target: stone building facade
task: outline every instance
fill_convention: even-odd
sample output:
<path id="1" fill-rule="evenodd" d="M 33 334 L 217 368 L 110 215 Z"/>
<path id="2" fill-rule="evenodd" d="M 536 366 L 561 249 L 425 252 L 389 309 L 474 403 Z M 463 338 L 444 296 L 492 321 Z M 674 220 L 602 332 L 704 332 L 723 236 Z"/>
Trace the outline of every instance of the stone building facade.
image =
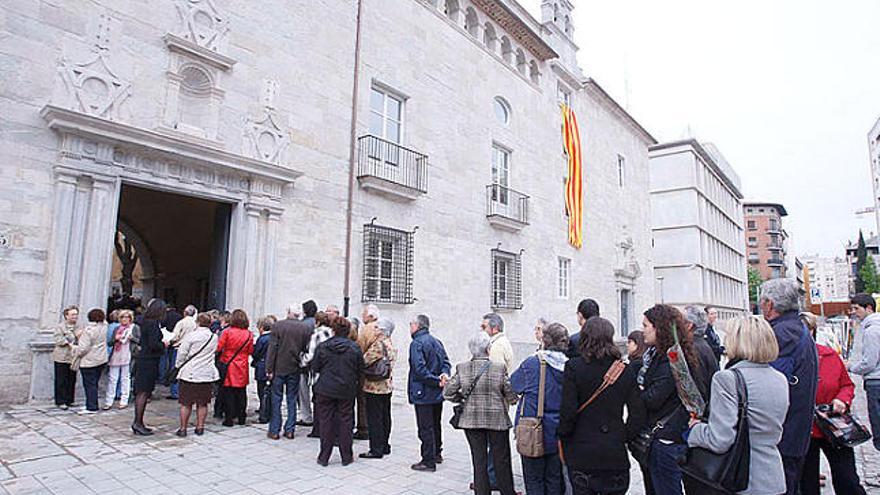
<path id="1" fill-rule="evenodd" d="M 654 274 L 658 283 L 658 298 L 669 304 L 680 306 L 691 304 L 716 307 L 722 320 L 742 314 L 748 307 L 748 288 L 743 240 L 742 195 L 740 178 L 714 145 L 690 139 L 653 145 L 650 149 L 652 222 L 654 241 Z"/>
<path id="2" fill-rule="evenodd" d="M 364 301 L 374 301 L 397 323 L 396 342 L 406 356 L 408 322 L 418 313 L 428 314 L 454 360 L 466 357 L 465 336 L 478 328 L 481 315 L 494 309 L 504 316 L 511 339 L 524 354 L 533 348 L 532 325 L 539 315 L 563 322 L 573 331 L 575 306 L 581 297 L 595 297 L 623 334 L 638 327 L 640 310 L 654 302 L 648 186 L 648 146 L 656 141 L 577 66 L 569 0 L 544 0 L 539 21 L 514 0 L 375 0 L 359 2 L 233 2 L 217 0 L 61 2 L 10 1 L 0 5 L 2 16 L 0 156 L 0 355 L 0 402 L 19 402 L 51 396 L 50 332 L 65 306 L 103 307 L 112 290 L 126 286 L 116 247 L 138 253 L 137 267 L 128 273 L 143 297 L 160 296 L 185 304 L 246 309 L 250 315 L 283 314 L 286 305 L 308 299 L 345 306 L 347 294 L 354 314 Z M 567 168 L 562 146 L 560 100 L 571 104 L 579 119 L 584 160 L 584 246 L 579 250 L 568 245 L 563 193 Z M 184 265 L 191 267 L 194 284 L 179 283 Z"/>

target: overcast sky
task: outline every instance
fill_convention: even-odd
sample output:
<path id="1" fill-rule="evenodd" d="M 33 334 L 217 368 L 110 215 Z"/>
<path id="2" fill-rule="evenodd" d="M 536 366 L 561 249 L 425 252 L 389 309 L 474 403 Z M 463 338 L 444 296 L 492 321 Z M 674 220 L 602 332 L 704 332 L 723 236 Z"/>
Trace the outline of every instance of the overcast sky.
<path id="1" fill-rule="evenodd" d="M 684 0 L 575 0 L 575 40 L 580 48 L 580 63 L 586 75 L 593 77 L 661 142 L 690 136 L 715 143 L 741 177 L 745 199 L 783 203 L 790 214 L 782 223 L 791 235 L 794 254 L 841 255 L 847 239 L 856 237 L 859 228 L 876 231 L 873 214 L 856 217 L 855 210 L 873 205 L 866 133 L 880 114 L 880 45 L 879 40 L 880 0 L 850 0 L 826 3 L 816 0 L 742 0 L 735 2 Z M 520 0 L 539 20 L 541 0 Z"/>

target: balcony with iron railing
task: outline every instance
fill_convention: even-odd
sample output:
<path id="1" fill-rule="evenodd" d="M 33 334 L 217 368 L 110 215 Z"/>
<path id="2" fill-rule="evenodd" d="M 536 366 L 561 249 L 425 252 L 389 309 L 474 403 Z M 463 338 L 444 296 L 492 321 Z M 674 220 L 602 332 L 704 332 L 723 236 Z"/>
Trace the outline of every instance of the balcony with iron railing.
<path id="1" fill-rule="evenodd" d="M 769 258 L 767 262 L 768 266 L 784 266 L 784 260 L 781 258 Z"/>
<path id="2" fill-rule="evenodd" d="M 529 221 L 528 211 L 529 203 L 529 196 L 499 184 L 486 185 L 487 218 L 492 226 L 505 230 L 516 232 L 528 225 Z"/>
<path id="3" fill-rule="evenodd" d="M 427 178 L 428 156 L 390 141 L 371 135 L 363 135 L 358 140 L 358 148 L 357 177 L 360 184 L 364 189 L 393 197 L 395 199 L 412 200 L 416 199 L 427 192 Z"/>

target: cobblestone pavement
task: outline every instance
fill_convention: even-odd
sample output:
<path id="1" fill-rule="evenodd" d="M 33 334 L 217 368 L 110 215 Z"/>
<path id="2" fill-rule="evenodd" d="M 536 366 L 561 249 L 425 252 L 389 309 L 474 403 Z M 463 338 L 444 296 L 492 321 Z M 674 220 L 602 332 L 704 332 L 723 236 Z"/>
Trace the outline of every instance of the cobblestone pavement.
<path id="1" fill-rule="evenodd" d="M 305 436 L 309 428 L 298 428 L 295 440 L 268 440 L 265 435 L 266 426 L 257 424 L 227 428 L 209 418 L 205 435 L 179 438 L 173 434 L 177 427 L 177 403 L 170 400 L 155 400 L 147 407 L 147 422 L 158 433 L 151 437 L 135 437 L 131 433 L 132 408 L 82 415 L 45 405 L 16 406 L 3 412 L 0 425 L 0 488 L 4 493 L 109 494 L 225 494 L 326 493 L 368 495 L 467 493 L 471 475 L 470 457 L 464 435 L 444 423 L 444 461 L 435 473 L 421 473 L 410 470 L 409 465 L 418 460 L 418 444 L 413 410 L 405 402 L 404 394 L 398 391 L 393 402 L 392 454 L 381 460 L 357 460 L 354 464 L 343 468 L 336 452 L 331 459 L 331 465 L 324 469 L 315 463 L 319 441 Z M 880 457 L 869 443 L 857 449 L 862 479 L 877 480 Z M 633 465 L 630 494 L 643 495 L 641 475 Z M 523 490 L 519 458 L 515 454 L 513 463 L 517 488 Z M 865 419 L 864 394 L 860 391 L 857 412 Z M 355 454 L 367 450 L 367 442 L 355 441 Z M 164 397 L 166 390 L 159 388 L 154 396 Z M 880 493 L 880 488 L 867 487 L 870 493 Z M 257 403 L 251 395 L 251 409 Z M 823 493 L 834 493 L 830 486 Z M 452 409 L 446 406 L 446 418 Z"/>

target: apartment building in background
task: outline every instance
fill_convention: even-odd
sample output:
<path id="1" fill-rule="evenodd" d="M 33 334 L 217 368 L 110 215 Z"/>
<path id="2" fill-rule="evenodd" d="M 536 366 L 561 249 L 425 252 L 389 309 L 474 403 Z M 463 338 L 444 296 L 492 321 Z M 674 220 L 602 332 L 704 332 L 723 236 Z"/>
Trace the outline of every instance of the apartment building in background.
<path id="1" fill-rule="evenodd" d="M 785 207 L 779 203 L 747 202 L 743 204 L 745 227 L 745 242 L 749 267 L 756 268 L 764 280 L 787 277 L 789 271 L 787 261 L 787 243 L 788 233 L 784 230 L 782 220 L 787 214 Z"/>

